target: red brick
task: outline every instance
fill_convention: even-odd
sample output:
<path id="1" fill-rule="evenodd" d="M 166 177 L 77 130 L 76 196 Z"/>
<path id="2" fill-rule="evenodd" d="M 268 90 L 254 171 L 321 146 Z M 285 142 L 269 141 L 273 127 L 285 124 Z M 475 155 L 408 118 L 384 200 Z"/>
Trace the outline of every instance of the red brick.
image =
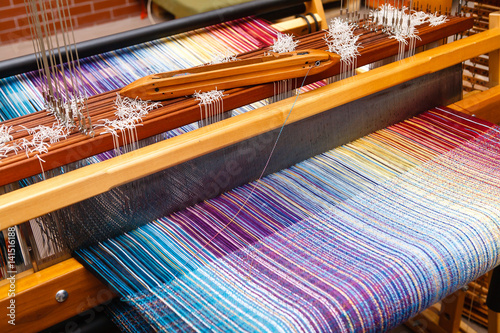
<path id="1" fill-rule="evenodd" d="M 16 17 L 16 22 L 17 20 L 18 27 L 28 26 L 32 20 L 25 15 L 26 16 L 22 16 Z M 52 18 L 52 14 L 51 13 L 47 13 L 46 17 L 49 22 Z M 46 21 L 45 20 L 45 18 L 41 15 L 39 15 L 39 18 L 40 22 Z"/>
<path id="2" fill-rule="evenodd" d="M 141 6 L 141 0 L 126 0 L 126 3 L 131 5 L 134 4 Z M 147 1 L 145 1 L 144 3 L 145 5 Z"/>
<path id="3" fill-rule="evenodd" d="M 12 7 L 12 6 L 8 0 L 1 0 L 0 3 L 0 10 L 4 10 L 4 9 Z"/>
<path id="4" fill-rule="evenodd" d="M 22 28 L 26 28 L 29 29 L 29 22 L 27 18 L 21 18 L 23 19 L 18 19 L 18 27 Z M 44 30 L 46 26 L 49 31 L 55 30 L 54 29 L 54 21 L 51 20 L 47 22 L 47 26 L 43 25 Z M 60 32 L 61 28 L 60 20 L 56 20 L 55 22 L 55 26 L 58 31 Z M 66 28 L 69 29 L 71 28 L 70 21 L 67 17 L 66 22 Z M 73 23 L 73 27 L 74 27 L 76 22 L 76 18 L 72 18 Z"/>
<path id="5" fill-rule="evenodd" d="M 108 21 L 111 19 L 111 15 L 110 11 L 103 11 L 101 12 L 83 15 L 81 16 L 77 16 L 77 23 L 79 27 L 88 26 L 103 22 Z"/>
<path id="6" fill-rule="evenodd" d="M 28 26 L 30 21 L 28 19 L 25 15 L 24 17 L 17 17 L 16 19 L 18 27 Z"/>
<path id="7" fill-rule="evenodd" d="M 128 16 L 132 16 L 130 15 L 135 14 L 140 15 L 142 10 L 140 4 L 131 4 L 133 5 L 128 5 L 124 7 L 118 8 L 113 9 L 113 16 L 114 18 L 118 18 Z"/>
<path id="8" fill-rule="evenodd" d="M 102 10 L 107 9 L 111 9 L 117 7 L 121 7 L 125 5 L 125 0 L 106 0 L 102 1 L 94 1 L 93 3 L 93 7 L 96 12 Z"/>
<path id="9" fill-rule="evenodd" d="M 14 38 L 10 38 L 12 37 L 8 34 L 10 33 L 2 32 L 0 32 L 0 41 L 2 44 L 7 43 L 9 43 L 14 41 L 18 39 L 18 37 Z"/>
<path id="10" fill-rule="evenodd" d="M 30 25 L 31 20 L 26 16 L 22 16 L 16 18 L 17 23 L 19 27 L 26 26 Z M 47 13 L 46 17 L 39 16 L 40 22 L 45 22 L 45 19 L 46 21 L 51 23 L 53 21 L 53 17 L 52 13 Z M 60 21 L 60 18 L 57 12 L 55 16 L 56 21 Z M 72 19 L 73 17 L 73 22 L 75 22 L 75 15 L 71 15 Z M 69 18 L 66 12 L 66 18 L 69 22 Z"/>
<path id="11" fill-rule="evenodd" d="M 96 1 L 94 0 L 67 0 L 69 1 L 71 5 L 90 4 Z"/>
<path id="12" fill-rule="evenodd" d="M 56 21 L 55 24 L 56 28 L 59 33 L 62 32 L 62 28 L 61 21 Z M 71 30 L 71 23 L 69 19 L 66 20 L 66 25 L 63 27 L 67 30 Z M 75 26 L 76 19 L 73 19 L 73 29 Z M 51 24 L 50 29 L 53 30 L 54 28 L 52 21 Z"/>
<path id="13" fill-rule="evenodd" d="M 31 29 L 28 27 L 21 27 L 16 29 L 15 34 L 24 37 L 30 37 L 31 39 Z"/>
<path id="14" fill-rule="evenodd" d="M 5 31 L 10 29 L 14 29 L 16 28 L 16 24 L 14 19 L 6 19 L 8 20 L 4 20 L 0 21 L 0 31 Z"/>
<path id="15" fill-rule="evenodd" d="M 8 8 L 2 10 L 1 15 L 2 18 L 7 18 L 19 16 L 24 15 L 26 15 L 26 11 L 24 5 L 17 6 Z"/>
<path id="16" fill-rule="evenodd" d="M 10 0 L 10 4 L 11 3 L 14 5 L 23 5 L 24 7 L 24 0 Z M 1 0 L 7 2 L 9 1 L 7 0 Z"/>
<path id="17" fill-rule="evenodd" d="M 75 16 L 85 14 L 91 13 L 92 11 L 91 5 L 89 2 L 88 4 L 84 4 L 73 6 L 70 8 L 70 12 L 71 16 Z"/>

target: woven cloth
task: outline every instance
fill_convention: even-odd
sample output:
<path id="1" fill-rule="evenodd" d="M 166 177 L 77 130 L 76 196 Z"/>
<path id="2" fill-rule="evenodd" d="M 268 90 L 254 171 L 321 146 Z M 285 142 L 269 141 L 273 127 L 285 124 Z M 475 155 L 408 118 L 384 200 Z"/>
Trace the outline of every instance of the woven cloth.
<path id="1" fill-rule="evenodd" d="M 444 109 L 437 109 L 388 128 L 208 201 L 147 225 L 123 236 L 77 252 L 77 257 L 122 294 L 124 299 L 156 330 L 192 331 L 307 331 L 360 332 L 383 331 L 395 326 L 499 264 L 500 236 L 500 155 L 500 127 Z M 245 207 L 234 217 L 243 203 Z"/>

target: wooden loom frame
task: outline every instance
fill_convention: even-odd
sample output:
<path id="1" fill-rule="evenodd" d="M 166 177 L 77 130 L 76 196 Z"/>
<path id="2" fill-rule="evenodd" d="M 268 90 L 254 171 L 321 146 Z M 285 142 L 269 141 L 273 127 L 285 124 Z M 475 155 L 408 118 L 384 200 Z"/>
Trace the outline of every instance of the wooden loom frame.
<path id="1" fill-rule="evenodd" d="M 287 99 L 224 121 L 223 126 L 208 126 L 182 135 L 97 164 L 88 166 L 25 188 L 0 196 L 0 230 L 15 225 L 106 191 L 111 188 L 145 176 L 232 144 L 280 127 L 291 108 L 293 100 Z M 289 124 L 426 74 L 434 72 L 481 54 L 493 52 L 493 58 L 500 53 L 500 24 L 492 24 L 492 28 L 486 32 L 418 54 L 414 57 L 373 70 L 343 81 L 332 84 L 304 94 L 298 99 L 289 118 Z M 41 320 L 46 328 L 112 298 L 112 293 L 73 258 L 36 273 L 16 279 L 16 326 L 7 326 L 7 320 L 0 323 L 3 332 L 9 332 L 11 328 L 21 329 L 25 332 L 39 330 Z M 58 304 L 54 298 L 55 292 L 63 288 L 69 292 L 68 301 Z M 494 82 L 498 83 L 499 66 L 498 61 L 491 70 L 497 78 Z M 9 286 L 0 286 L 0 295 L 7 295 Z M 4 297 L 0 302 L 0 307 L 6 307 L 10 299 Z M 474 112 L 480 115 L 482 108 Z M 500 17 L 497 12 L 498 23 Z"/>

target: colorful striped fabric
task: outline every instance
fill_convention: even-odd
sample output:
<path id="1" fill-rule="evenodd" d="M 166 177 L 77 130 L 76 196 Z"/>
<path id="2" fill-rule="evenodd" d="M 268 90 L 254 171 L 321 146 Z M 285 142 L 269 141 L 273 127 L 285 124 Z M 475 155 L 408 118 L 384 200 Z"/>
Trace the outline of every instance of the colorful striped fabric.
<path id="1" fill-rule="evenodd" d="M 126 234 L 75 253 L 76 257 L 115 289 L 155 330 L 200 331 L 334 331 L 384 331 L 407 319 L 500 263 L 500 168 L 500 127 L 441 107 L 395 125 L 189 208 L 153 222 Z"/>

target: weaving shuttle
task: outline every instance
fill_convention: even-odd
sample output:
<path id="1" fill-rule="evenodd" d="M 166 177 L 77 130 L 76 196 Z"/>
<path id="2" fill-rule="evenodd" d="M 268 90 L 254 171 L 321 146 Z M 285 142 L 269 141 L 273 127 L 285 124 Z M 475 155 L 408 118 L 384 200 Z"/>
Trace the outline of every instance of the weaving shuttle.
<path id="1" fill-rule="evenodd" d="M 150 75 L 135 81 L 120 90 L 120 95 L 131 98 L 139 98 L 143 100 L 162 100 L 191 95 L 199 90 L 203 92 L 218 89 L 227 89 L 245 86 L 249 86 L 318 74 L 328 70 L 340 62 L 340 56 L 326 51 L 316 50 L 306 50 L 286 53 L 272 53 L 259 58 L 243 60 L 238 60 L 231 62 L 196 67 L 186 70 L 179 70 Z"/>

